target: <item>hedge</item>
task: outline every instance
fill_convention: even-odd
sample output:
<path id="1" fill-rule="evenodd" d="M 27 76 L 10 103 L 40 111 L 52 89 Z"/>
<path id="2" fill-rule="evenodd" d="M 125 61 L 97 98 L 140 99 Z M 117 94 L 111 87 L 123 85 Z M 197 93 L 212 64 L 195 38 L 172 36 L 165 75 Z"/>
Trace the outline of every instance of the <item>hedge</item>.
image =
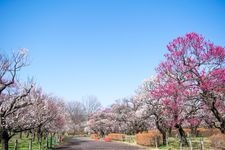
<path id="1" fill-rule="evenodd" d="M 125 134 L 115 133 L 112 133 L 108 134 L 107 138 L 108 137 L 112 140 L 120 141 L 124 141 L 126 135 Z"/>
<path id="2" fill-rule="evenodd" d="M 157 141 L 157 145 L 162 144 L 162 138 L 161 134 L 158 131 L 154 130 L 150 130 L 152 131 L 148 131 L 147 133 L 139 133 L 135 135 L 135 139 L 137 144 L 147 146 L 155 146 Z"/>

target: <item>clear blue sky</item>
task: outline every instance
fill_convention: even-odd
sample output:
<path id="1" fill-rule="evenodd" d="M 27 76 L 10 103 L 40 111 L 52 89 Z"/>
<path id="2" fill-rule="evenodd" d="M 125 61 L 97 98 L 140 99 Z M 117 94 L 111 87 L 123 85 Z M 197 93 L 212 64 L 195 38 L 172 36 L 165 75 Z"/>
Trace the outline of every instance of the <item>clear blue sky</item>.
<path id="1" fill-rule="evenodd" d="M 9 51 L 21 48 L 25 48 L 29 49 L 29 53 L 31 65 L 22 71 L 20 76 L 23 80 L 28 76 L 33 77 L 38 84 L 46 91 L 64 98 L 68 101 L 71 100 L 80 100 L 82 96 L 89 95 L 96 95 L 103 105 L 108 105 L 113 103 L 116 99 L 132 95 L 134 91 L 145 78 L 154 75 L 154 69 L 161 60 L 163 60 L 163 55 L 166 51 L 166 46 L 169 41 L 188 32 L 197 32 L 219 45 L 225 46 L 225 1 L 213 0 L 173 0 L 169 1 L 163 0 L 101 0 L 36 0 L 0 0 L 0 52 L 6 53 Z"/>

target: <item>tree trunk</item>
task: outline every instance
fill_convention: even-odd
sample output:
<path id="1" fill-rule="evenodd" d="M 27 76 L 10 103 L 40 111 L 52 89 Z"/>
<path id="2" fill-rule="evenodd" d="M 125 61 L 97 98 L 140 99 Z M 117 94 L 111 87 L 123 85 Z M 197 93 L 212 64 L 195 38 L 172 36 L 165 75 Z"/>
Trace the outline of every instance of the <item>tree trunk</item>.
<path id="1" fill-rule="evenodd" d="M 8 141 L 10 140 L 6 139 L 2 139 L 2 150 L 8 150 Z"/>
<path id="2" fill-rule="evenodd" d="M 26 138 L 28 138 L 30 133 L 30 132 L 29 130 L 26 134 Z"/>
<path id="3" fill-rule="evenodd" d="M 157 129 L 159 130 L 163 137 L 163 145 L 166 145 L 167 141 L 166 130 L 168 130 L 164 127 L 163 126 L 161 122 L 160 124 L 160 119 L 159 121 L 158 116 L 156 121 L 155 121 Z"/>
<path id="4" fill-rule="evenodd" d="M 180 124 L 176 124 L 175 126 L 178 130 L 180 137 L 180 138 L 182 145 L 184 145 L 188 146 L 188 144 L 187 137 L 185 132 Z"/>
<path id="5" fill-rule="evenodd" d="M 36 135 L 34 131 L 33 136 L 33 141 L 35 141 L 35 140 Z"/>
<path id="6" fill-rule="evenodd" d="M 22 139 L 22 132 L 20 132 L 20 139 Z"/>
<path id="7" fill-rule="evenodd" d="M 46 142 L 46 147 L 48 150 L 49 146 L 48 137 L 47 135 Z"/>
<path id="8" fill-rule="evenodd" d="M 225 134 L 225 122 L 222 122 L 221 125 L 220 129 L 221 133 Z"/>
<path id="9" fill-rule="evenodd" d="M 221 132 L 221 133 L 225 134 L 225 120 L 224 120 L 219 112 L 214 105 L 214 102 L 213 105 L 211 109 L 211 110 L 215 116 L 216 118 L 220 123 L 220 127 L 219 128 Z"/>
<path id="10" fill-rule="evenodd" d="M 163 145 L 166 145 L 167 143 L 167 139 L 166 132 L 162 134 L 163 138 Z"/>
<path id="11" fill-rule="evenodd" d="M 42 139 L 42 134 L 41 127 L 38 127 L 37 134 L 38 141 L 39 143 Z"/>
<path id="12" fill-rule="evenodd" d="M 161 128 L 157 127 L 161 134 L 162 134 L 163 140 L 163 145 L 166 145 L 167 140 L 166 131 L 165 131 Z"/>
<path id="13" fill-rule="evenodd" d="M 104 133 L 103 130 L 100 130 L 100 137 L 103 138 L 104 137 Z"/>
<path id="14" fill-rule="evenodd" d="M 223 116 L 219 110 L 218 111 L 218 107 L 215 106 L 216 101 L 216 97 L 209 92 L 210 91 L 205 91 L 203 94 L 203 98 L 207 98 L 209 94 L 210 95 L 212 96 L 208 98 L 211 98 L 208 100 L 212 100 L 212 103 L 206 103 L 215 117 L 220 124 L 219 130 L 220 128 L 221 133 L 225 134 L 225 119 L 221 116 Z"/>
<path id="15" fill-rule="evenodd" d="M 54 147 L 53 146 L 53 141 L 52 132 L 50 135 L 50 148 Z"/>
<path id="16" fill-rule="evenodd" d="M 5 130 L 4 129 L 1 133 L 1 140 L 2 146 L 2 150 L 8 150 L 8 149 L 9 135 L 7 131 Z"/>
<path id="17" fill-rule="evenodd" d="M 196 137 L 197 135 L 197 127 L 199 126 L 192 126 L 191 129 L 191 135 Z"/>
<path id="18" fill-rule="evenodd" d="M 172 137 L 172 127 L 171 125 L 168 129 L 168 136 L 171 137 Z"/>

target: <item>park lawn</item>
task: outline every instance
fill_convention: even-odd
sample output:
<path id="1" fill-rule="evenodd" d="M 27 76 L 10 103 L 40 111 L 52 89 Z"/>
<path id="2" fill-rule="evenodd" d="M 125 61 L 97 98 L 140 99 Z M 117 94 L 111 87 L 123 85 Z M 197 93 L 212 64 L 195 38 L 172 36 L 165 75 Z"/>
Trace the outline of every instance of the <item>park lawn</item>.
<path id="1" fill-rule="evenodd" d="M 20 136 L 15 135 L 17 136 L 12 137 L 9 142 L 9 150 L 14 150 L 15 142 L 17 138 L 18 142 L 18 149 L 21 150 L 27 150 L 29 149 L 29 145 L 30 141 L 31 138 L 27 138 L 23 136 L 21 140 L 19 137 Z M 32 150 L 39 150 L 39 144 L 36 138 L 35 141 L 32 141 Z M 42 145 L 41 146 L 43 150 L 46 149 L 47 145 L 47 141 L 43 139 L 42 141 Z M 57 146 L 57 143 L 55 138 L 53 138 L 53 143 L 52 141 L 53 145 L 51 146 L 55 147 L 53 146 Z M 48 139 L 48 143 L 50 143 L 50 136 Z M 2 149 L 2 144 L 0 144 L 0 149 Z"/>
<path id="2" fill-rule="evenodd" d="M 169 140 L 168 146 L 159 146 L 159 150 L 179 150 L 180 148 L 180 144 L 178 139 L 170 137 Z M 200 148 L 200 142 L 201 138 L 199 137 L 195 137 L 191 138 L 193 150 L 201 149 Z M 205 137 L 203 138 L 204 144 L 204 149 L 207 150 L 211 150 L 212 148 L 210 146 L 209 139 Z M 190 150 L 190 147 L 183 147 L 183 150 Z"/>
<path id="3" fill-rule="evenodd" d="M 204 149 L 207 150 L 212 150 L 212 148 L 210 146 L 209 139 L 206 137 L 193 137 L 191 138 L 193 150 L 199 150 L 200 148 L 200 140 L 203 139 L 204 143 Z M 179 139 L 171 137 L 169 137 L 169 141 L 168 146 L 160 145 L 158 148 L 158 149 L 163 150 L 180 150 L 180 146 Z M 135 136 L 126 136 L 124 143 L 125 142 L 130 143 L 134 143 L 135 139 Z M 190 150 L 190 147 L 183 147 L 183 150 Z M 153 147 L 153 149 L 156 147 L 151 146 L 152 149 Z M 149 146 L 144 146 L 147 147 Z"/>

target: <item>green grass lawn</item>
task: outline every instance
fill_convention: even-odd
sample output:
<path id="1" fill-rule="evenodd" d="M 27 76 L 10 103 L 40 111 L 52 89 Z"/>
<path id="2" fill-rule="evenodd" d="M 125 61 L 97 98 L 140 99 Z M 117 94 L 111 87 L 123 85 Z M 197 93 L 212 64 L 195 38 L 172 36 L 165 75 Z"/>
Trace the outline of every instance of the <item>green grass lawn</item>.
<path id="1" fill-rule="evenodd" d="M 170 137 L 172 138 L 169 138 L 169 141 L 168 146 L 159 146 L 159 149 L 162 150 L 179 150 L 180 148 L 180 144 L 178 139 L 174 138 Z M 201 138 L 199 137 L 193 137 L 195 138 L 191 138 L 192 144 L 192 149 L 195 150 L 199 150 L 200 148 L 200 142 Z M 204 150 L 210 150 L 213 148 L 210 148 L 210 146 L 208 138 L 203 138 L 204 144 Z M 183 147 L 183 150 L 190 150 L 190 147 Z"/>
<path id="2" fill-rule="evenodd" d="M 169 139 L 168 146 L 160 145 L 158 147 L 159 150 L 180 150 L 180 144 L 179 139 L 171 137 Z M 200 150 L 200 143 L 201 137 L 193 137 L 192 139 L 191 137 L 192 145 L 192 149 L 195 150 Z M 204 146 L 204 150 L 212 150 L 212 147 L 210 147 L 209 139 L 205 137 L 203 138 Z M 123 142 L 130 143 L 135 143 L 134 140 L 135 142 L 134 136 L 126 136 L 125 141 Z M 183 147 L 183 150 L 190 150 L 190 147 Z M 155 147 L 153 146 L 149 146 L 151 149 L 155 149 Z M 144 146 L 147 147 L 148 147 L 148 146 Z"/>
<path id="3" fill-rule="evenodd" d="M 14 150 L 15 142 L 17 138 L 18 142 L 18 150 L 27 150 L 29 149 L 29 145 L 31 138 L 22 137 L 22 139 L 19 138 L 19 136 L 14 136 L 14 137 L 10 139 L 9 144 L 9 150 Z M 35 141 L 32 141 L 32 150 L 39 150 L 40 145 L 37 140 L 36 138 Z M 46 150 L 47 148 L 47 140 L 42 139 L 44 140 L 42 140 L 41 148 L 42 150 Z M 53 137 L 52 142 L 53 146 L 52 144 L 53 147 L 58 145 L 58 142 L 57 144 L 56 138 Z M 50 147 L 50 140 L 51 140 L 49 136 L 48 141 L 49 144 L 48 144 Z M 0 149 L 2 149 L 2 145 L 0 143 Z"/>

